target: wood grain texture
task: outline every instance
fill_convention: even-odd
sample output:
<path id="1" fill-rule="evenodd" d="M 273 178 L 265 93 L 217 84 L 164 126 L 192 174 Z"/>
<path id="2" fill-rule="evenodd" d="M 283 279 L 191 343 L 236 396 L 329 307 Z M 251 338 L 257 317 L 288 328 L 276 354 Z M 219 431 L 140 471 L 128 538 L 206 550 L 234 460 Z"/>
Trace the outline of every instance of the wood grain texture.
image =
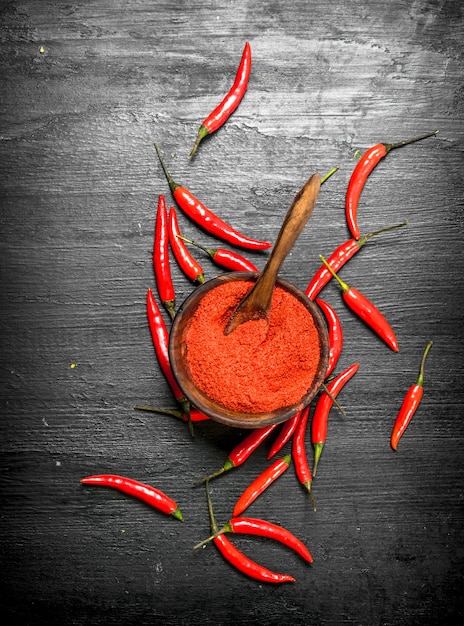
<path id="1" fill-rule="evenodd" d="M 464 620 L 463 398 L 463 234 L 463 12 L 461 0 L 394 0 L 370 2 L 197 1 L 99 0 L 62 2 L 15 0 L 0 3 L 1 84 L 0 149 L 1 212 L 0 423 L 2 512 L 0 518 L 2 613 L 8 624 L 138 625 L 278 624 L 293 622 L 331 626 L 412 626 Z M 407 219 L 409 226 L 371 240 L 340 274 L 379 305 L 397 332 L 401 352 L 394 354 L 343 306 L 337 286 L 330 283 L 322 294 L 342 318 L 345 340 L 339 370 L 359 360 L 360 370 L 338 397 L 348 416 L 331 413 L 328 439 L 314 483 L 316 514 L 290 469 L 249 511 L 287 527 L 308 544 L 315 561 L 311 566 L 273 542 L 238 536 L 233 541 L 249 555 L 269 568 L 294 574 L 297 583 L 276 588 L 260 585 L 234 571 L 210 545 L 195 552 L 192 546 L 210 533 L 204 490 L 192 487 L 194 480 L 220 467 L 243 432 L 212 423 L 198 425 L 194 441 L 176 418 L 133 411 L 135 403 L 174 407 L 173 399 L 155 359 L 145 315 L 145 292 L 153 286 L 152 247 L 157 194 L 172 200 L 152 144 L 157 141 L 174 176 L 225 219 L 250 236 L 273 241 L 296 192 L 311 174 L 341 167 L 323 187 L 314 214 L 282 268 L 281 276 L 304 290 L 320 261 L 348 236 L 343 209 L 346 188 L 357 153 L 380 141 L 396 141 L 438 128 L 439 136 L 391 153 L 368 179 L 358 211 L 362 234 Z M 78 479 L 97 471 L 124 474 L 161 488 L 178 501 L 186 519 L 182 524 L 112 490 L 84 488 Z M 202 143 L 194 159 L 187 159 L 200 122 L 230 88 L 245 40 L 252 44 L 253 64 L 248 93 L 226 125 Z M 226 522 L 238 495 L 266 465 L 267 444 L 240 467 L 210 485 L 218 521 Z M 405 391 L 415 381 L 421 353 L 428 339 L 435 341 L 427 361 L 424 400 L 395 454 L 389 448 L 390 430 Z M 207 245 L 219 244 L 179 213 L 180 230 Z M 173 260 L 174 281 L 179 304 L 193 289 Z M 202 260 L 208 279 L 220 272 L 205 256 Z M 249 253 L 254 263 L 262 269 L 268 253 Z"/>

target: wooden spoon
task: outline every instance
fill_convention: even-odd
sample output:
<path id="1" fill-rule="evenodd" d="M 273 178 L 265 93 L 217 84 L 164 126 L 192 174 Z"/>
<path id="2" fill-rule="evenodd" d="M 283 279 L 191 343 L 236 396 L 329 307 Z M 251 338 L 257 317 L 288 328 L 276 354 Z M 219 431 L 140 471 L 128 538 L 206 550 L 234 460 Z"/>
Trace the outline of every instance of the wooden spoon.
<path id="1" fill-rule="evenodd" d="M 283 262 L 306 224 L 314 209 L 320 188 L 321 180 L 319 174 L 313 174 L 295 197 L 285 217 L 273 249 L 265 266 L 259 275 L 253 287 L 238 305 L 225 327 L 224 334 L 227 335 L 234 331 L 240 324 L 251 320 L 268 319 L 268 314 L 277 277 Z"/>

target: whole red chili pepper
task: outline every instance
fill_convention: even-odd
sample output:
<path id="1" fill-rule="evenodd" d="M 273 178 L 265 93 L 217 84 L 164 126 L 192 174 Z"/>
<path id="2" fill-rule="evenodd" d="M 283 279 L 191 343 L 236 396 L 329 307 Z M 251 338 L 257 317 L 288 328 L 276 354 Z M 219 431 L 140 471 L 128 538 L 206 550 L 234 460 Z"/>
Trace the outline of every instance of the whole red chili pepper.
<path id="1" fill-rule="evenodd" d="M 185 422 L 191 421 L 193 423 L 210 420 L 209 416 L 206 415 L 194 407 L 190 407 L 189 413 L 187 416 L 185 412 L 173 409 L 165 408 L 160 408 L 151 406 L 141 405 L 136 405 L 133 409 L 149 412 L 159 413 L 160 414 L 171 415 Z"/>
<path id="2" fill-rule="evenodd" d="M 157 288 L 162 303 L 173 320 L 175 314 L 175 293 L 170 269 L 169 250 L 168 215 L 164 196 L 161 193 L 158 198 L 158 204 L 155 223 L 155 230 L 153 252 L 153 264 Z"/>
<path id="3" fill-rule="evenodd" d="M 237 444 L 229 454 L 224 464 L 220 469 L 205 477 L 197 481 L 194 485 L 198 485 L 220 475 L 225 472 L 237 467 L 245 462 L 249 457 L 261 444 L 276 427 L 277 423 L 262 427 L 251 430 L 247 436 L 242 441 Z"/>
<path id="4" fill-rule="evenodd" d="M 185 242 L 192 244 L 206 252 L 213 260 L 216 263 L 222 267 L 230 271 L 258 272 L 258 268 L 250 261 L 241 255 L 233 251 L 218 247 L 219 248 L 207 248 L 190 239 L 180 236 Z"/>
<path id="5" fill-rule="evenodd" d="M 250 238 L 237 231 L 231 226 L 216 215 L 195 197 L 189 190 L 175 182 L 168 171 L 159 151 L 157 144 L 155 142 L 154 146 L 156 150 L 163 170 L 174 197 L 180 208 L 197 224 L 212 235 L 243 248 L 259 250 L 266 249 L 272 246 L 270 243 Z"/>
<path id="6" fill-rule="evenodd" d="M 188 278 L 194 282 L 201 284 L 205 281 L 204 275 L 202 267 L 191 254 L 181 237 L 176 210 L 171 205 L 169 212 L 169 241 L 175 257 L 181 269 Z"/>
<path id="7" fill-rule="evenodd" d="M 391 436 L 391 447 L 396 451 L 400 439 L 404 433 L 419 405 L 422 399 L 423 393 L 423 387 L 425 360 L 429 351 L 432 346 L 432 340 L 427 345 L 423 354 L 420 366 L 419 376 L 415 384 L 411 386 L 406 394 L 397 417 L 394 424 Z"/>
<path id="8" fill-rule="evenodd" d="M 232 87 L 221 102 L 203 121 L 199 128 L 196 140 L 189 156 L 193 156 L 203 138 L 220 128 L 235 110 L 238 106 L 246 91 L 251 70 L 252 61 L 251 48 L 248 42 L 246 42 L 234 82 Z"/>
<path id="9" fill-rule="evenodd" d="M 328 365 L 325 377 L 327 378 L 332 372 L 340 357 L 343 345 L 343 329 L 339 317 L 331 305 L 319 298 L 315 300 L 316 302 L 323 312 L 328 324 L 329 348 L 329 356 Z"/>
<path id="10" fill-rule="evenodd" d="M 358 371 L 360 364 L 354 363 L 338 375 L 326 386 L 331 395 L 322 390 L 317 402 L 312 419 L 311 428 L 311 438 L 314 449 L 314 457 L 313 476 L 316 476 L 318 464 L 322 451 L 326 441 L 328 419 L 330 410 L 333 404 L 333 398 L 337 397 L 340 392 L 345 385 L 354 375 Z"/>
<path id="11" fill-rule="evenodd" d="M 269 466 L 245 489 L 235 505 L 233 511 L 233 516 L 236 517 L 242 513 L 276 480 L 287 470 L 291 462 L 291 456 L 289 454 L 275 461 Z"/>
<path id="12" fill-rule="evenodd" d="M 321 260 L 325 263 L 340 286 L 343 298 L 345 302 L 351 309 L 355 313 L 380 336 L 393 351 L 398 352 L 398 343 L 394 332 L 387 320 L 375 305 L 365 296 L 355 288 L 350 286 L 339 278 L 337 274 L 332 270 L 325 259 L 321 256 Z"/>
<path id="13" fill-rule="evenodd" d="M 239 550 L 234 545 L 226 536 L 224 533 L 216 534 L 220 531 L 215 519 L 207 481 L 206 482 L 206 489 L 208 502 L 208 506 L 211 523 L 211 531 L 214 536 L 212 540 L 219 551 L 227 561 L 233 565 L 237 570 L 252 578 L 256 579 L 262 582 L 276 583 L 291 582 L 296 582 L 292 576 L 284 574 L 276 573 L 266 568 L 247 557 L 244 553 Z"/>
<path id="14" fill-rule="evenodd" d="M 310 411 L 310 405 L 304 408 L 299 419 L 297 428 L 293 436 L 292 443 L 292 453 L 296 474 L 301 484 L 308 490 L 314 511 L 316 511 L 316 508 L 312 492 L 312 476 L 308 461 L 305 442 L 307 427 Z"/>
<path id="15" fill-rule="evenodd" d="M 391 143 L 387 144 L 381 143 L 375 145 L 368 149 L 362 156 L 356 165 L 350 178 L 347 190 L 345 202 L 345 208 L 347 225 L 350 232 L 355 239 L 359 239 L 360 233 L 357 221 L 357 210 L 360 196 L 369 175 L 379 162 L 383 158 L 393 149 L 424 139 L 438 134 L 438 129 L 432 132 L 396 143 Z"/>
<path id="16" fill-rule="evenodd" d="M 133 496 L 156 508 L 164 513 L 171 515 L 175 518 L 183 522 L 183 516 L 175 501 L 160 490 L 143 483 L 130 478 L 111 474 L 100 474 L 83 478 L 80 482 L 84 484 L 110 487 L 118 490 L 128 495 Z"/>
<path id="17" fill-rule="evenodd" d="M 359 239 L 352 238 L 339 245 L 329 257 L 327 261 L 334 271 L 337 272 L 358 252 L 365 243 L 373 237 L 382 233 L 407 225 L 407 220 L 399 224 L 377 230 L 365 235 Z M 314 300 L 326 284 L 331 280 L 332 276 L 330 272 L 323 263 L 314 275 L 305 291 L 306 295 L 310 300 Z"/>
<path id="18" fill-rule="evenodd" d="M 296 429 L 301 415 L 301 411 L 299 411 L 283 423 L 283 424 L 278 434 L 271 447 L 267 457 L 269 460 L 279 452 L 292 437 Z"/>
<path id="19" fill-rule="evenodd" d="M 190 411 L 190 404 L 180 388 L 173 374 L 169 358 L 169 334 L 161 312 L 157 304 L 151 289 L 148 289 L 146 299 L 148 322 L 157 358 L 162 371 L 171 389 L 174 396 L 181 406 L 185 414 L 189 417 Z M 188 422 L 191 433 L 193 435 L 192 422 L 189 418 Z"/>

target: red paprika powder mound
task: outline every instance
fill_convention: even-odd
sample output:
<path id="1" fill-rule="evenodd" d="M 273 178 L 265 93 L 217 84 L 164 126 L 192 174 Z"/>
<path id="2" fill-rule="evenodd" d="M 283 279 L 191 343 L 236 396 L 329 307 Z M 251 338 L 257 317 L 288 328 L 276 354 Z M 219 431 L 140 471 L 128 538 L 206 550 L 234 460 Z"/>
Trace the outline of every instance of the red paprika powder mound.
<path id="1" fill-rule="evenodd" d="M 232 313 L 251 287 L 248 281 L 232 281 L 221 284 L 206 294 L 201 300 L 185 330 L 186 356 L 190 376 L 198 387 L 213 400 L 231 410 L 249 413 L 270 412 L 299 402 L 312 385 L 320 359 L 320 350 L 318 332 L 312 317 L 303 304 L 289 292 L 277 285 L 274 290 L 268 323 L 265 319 L 244 322 L 228 336 L 224 335 L 224 328 Z"/>

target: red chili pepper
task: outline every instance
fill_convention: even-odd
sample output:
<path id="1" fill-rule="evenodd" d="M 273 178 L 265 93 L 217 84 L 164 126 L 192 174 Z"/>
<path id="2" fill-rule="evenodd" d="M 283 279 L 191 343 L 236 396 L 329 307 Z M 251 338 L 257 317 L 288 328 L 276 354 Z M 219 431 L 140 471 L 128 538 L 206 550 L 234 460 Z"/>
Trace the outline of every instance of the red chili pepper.
<path id="1" fill-rule="evenodd" d="M 289 582 L 296 582 L 292 576 L 273 572 L 252 560 L 234 546 L 224 533 L 218 534 L 219 530 L 217 523 L 215 519 L 207 481 L 206 482 L 206 490 L 208 502 L 208 506 L 211 523 L 211 531 L 214 536 L 213 541 L 215 545 L 226 560 L 230 563 L 239 571 L 250 577 L 258 580 L 262 582 L 278 583 Z"/>
<path id="2" fill-rule="evenodd" d="M 128 495 L 133 496 L 155 508 L 180 520 L 183 521 L 183 516 L 175 501 L 159 490 L 146 484 L 140 482 L 126 477 L 110 474 L 102 474 L 85 477 L 80 482 L 84 484 L 110 487 L 118 490 Z"/>
<path id="3" fill-rule="evenodd" d="M 218 476 L 223 473 L 237 467 L 245 462 L 249 457 L 260 445 L 277 426 L 277 423 L 251 430 L 247 436 L 233 448 L 224 464 L 220 469 L 196 482 L 195 485 L 198 485 Z"/>
<path id="4" fill-rule="evenodd" d="M 267 249 L 272 246 L 270 243 L 250 238 L 237 231 L 231 226 L 220 218 L 199 201 L 189 190 L 174 181 L 168 171 L 159 151 L 157 144 L 155 142 L 154 146 L 157 152 L 161 165 L 174 197 L 181 209 L 197 224 L 212 235 L 229 242 L 240 247 L 257 250 Z"/>
<path id="5" fill-rule="evenodd" d="M 158 198 L 158 204 L 155 225 L 155 230 L 153 252 L 153 264 L 157 288 L 162 303 L 173 320 L 175 314 L 175 293 L 170 269 L 169 252 L 168 217 L 166 205 L 164 196 L 160 194 Z"/>
<path id="6" fill-rule="evenodd" d="M 298 425 L 293 437 L 292 444 L 292 455 L 294 462 L 296 474 L 301 484 L 308 490 L 314 511 L 316 511 L 316 508 L 311 488 L 312 484 L 312 476 L 308 461 L 305 442 L 308 420 L 310 412 L 310 407 L 309 405 L 303 409 Z"/>
<path id="7" fill-rule="evenodd" d="M 351 309 L 355 313 L 380 336 L 393 351 L 398 352 L 398 343 L 394 332 L 384 316 L 372 302 L 358 290 L 350 286 L 339 278 L 337 274 L 332 270 L 325 259 L 321 256 L 321 260 L 325 263 L 340 286 L 343 298 L 345 302 Z"/>
<path id="8" fill-rule="evenodd" d="M 420 366 L 419 376 L 415 384 L 411 386 L 406 394 L 399 412 L 394 424 L 391 436 L 391 447 L 396 451 L 400 439 L 404 433 L 419 405 L 422 399 L 423 393 L 423 387 L 425 360 L 429 351 L 432 346 L 432 340 L 427 345 L 423 354 Z"/>
<path id="9" fill-rule="evenodd" d="M 329 345 L 329 356 L 328 365 L 326 373 L 326 378 L 331 374 L 337 363 L 341 354 L 343 345 L 343 329 L 339 318 L 333 307 L 319 298 L 316 301 L 317 305 L 321 308 L 328 323 Z"/>
<path id="10" fill-rule="evenodd" d="M 374 231 L 358 239 L 351 238 L 338 246 L 330 256 L 327 261 L 334 271 L 337 272 L 357 253 L 366 242 L 376 235 L 407 225 L 407 220 L 402 223 Z M 323 263 L 314 275 L 305 291 L 306 295 L 310 300 L 314 300 L 326 284 L 331 280 L 332 276 L 330 272 Z"/>
<path id="11" fill-rule="evenodd" d="M 380 143 L 373 146 L 366 151 L 356 165 L 350 178 L 347 190 L 345 202 L 345 208 L 347 225 L 350 232 L 355 239 L 359 239 L 360 233 L 357 221 L 357 210 L 360 196 L 369 175 L 379 162 L 383 158 L 393 149 L 436 135 L 440 132 L 436 130 L 432 132 L 396 143 L 392 143 L 386 144 Z"/>
<path id="12" fill-rule="evenodd" d="M 294 415 L 284 422 L 276 438 L 271 447 L 267 457 L 269 460 L 279 452 L 292 437 L 296 429 L 301 415 L 301 411 L 300 411 Z"/>
<path id="13" fill-rule="evenodd" d="M 202 267 L 191 254 L 181 237 L 176 210 L 171 205 L 169 212 L 169 241 L 175 257 L 181 269 L 188 278 L 194 282 L 201 284 L 205 281 L 204 275 Z"/>
<path id="14" fill-rule="evenodd" d="M 269 466 L 245 489 L 235 505 L 233 511 L 233 516 L 236 517 L 240 515 L 276 480 L 287 470 L 291 462 L 291 455 L 286 455 L 283 457 L 275 461 Z"/>
<path id="15" fill-rule="evenodd" d="M 188 416 L 185 412 L 173 409 L 153 407 L 154 406 L 137 405 L 133 409 L 139 410 L 158 413 L 160 414 L 171 415 L 185 422 L 189 422 L 189 418 L 193 423 L 210 420 L 209 416 L 206 415 L 194 407 L 190 407 Z"/>
<path id="16" fill-rule="evenodd" d="M 356 363 L 347 368 L 333 379 L 327 386 L 327 388 L 331 395 L 322 390 L 316 405 L 312 420 L 311 429 L 312 436 L 311 437 L 314 450 L 314 459 L 313 476 L 316 476 L 318 464 L 322 451 L 326 441 L 328 419 L 330 410 L 333 404 L 333 398 L 337 397 L 340 392 L 345 385 L 354 375 L 358 371 L 360 364 Z"/>
<path id="17" fill-rule="evenodd" d="M 221 102 L 203 121 L 199 129 L 196 140 L 189 156 L 193 156 L 203 138 L 212 133 L 222 126 L 232 113 L 236 110 L 246 91 L 251 70 L 252 61 L 251 48 L 248 42 L 246 42 L 241 59 L 232 88 L 230 90 Z"/>
<path id="18" fill-rule="evenodd" d="M 192 244 L 206 252 L 213 260 L 216 263 L 222 267 L 230 271 L 258 272 L 258 268 L 250 261 L 241 255 L 233 251 L 222 248 L 207 248 L 190 239 L 180 236 L 185 242 Z"/>

